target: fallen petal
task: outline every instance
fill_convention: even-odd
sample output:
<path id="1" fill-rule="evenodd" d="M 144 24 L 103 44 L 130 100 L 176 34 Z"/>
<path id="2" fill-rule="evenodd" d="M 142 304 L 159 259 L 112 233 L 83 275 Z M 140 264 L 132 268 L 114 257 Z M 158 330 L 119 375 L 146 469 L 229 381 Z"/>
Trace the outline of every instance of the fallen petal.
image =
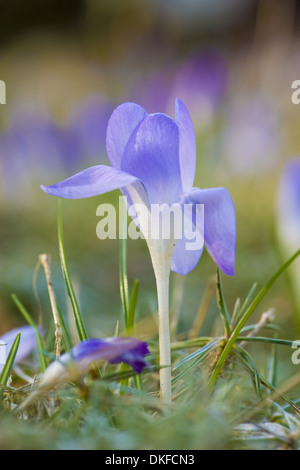
<path id="1" fill-rule="evenodd" d="M 40 385 L 41 388 L 49 388 L 61 382 L 78 378 L 86 373 L 94 362 L 100 360 L 104 360 L 114 364 L 123 362 L 131 366 L 136 372 L 141 373 L 147 364 L 144 358 L 149 352 L 147 343 L 138 340 L 134 338 L 127 337 L 123 338 L 115 337 L 103 339 L 89 339 L 81 342 L 73 348 L 71 352 L 63 354 L 60 359 L 53 362 L 46 370 L 41 380 Z"/>

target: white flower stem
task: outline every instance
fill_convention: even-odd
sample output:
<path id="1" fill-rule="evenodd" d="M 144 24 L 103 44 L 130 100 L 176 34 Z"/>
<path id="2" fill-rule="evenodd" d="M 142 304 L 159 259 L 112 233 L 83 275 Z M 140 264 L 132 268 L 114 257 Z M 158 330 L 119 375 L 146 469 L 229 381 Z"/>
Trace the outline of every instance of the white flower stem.
<path id="1" fill-rule="evenodd" d="M 159 338 L 160 360 L 160 366 L 164 366 L 160 370 L 160 396 L 162 401 L 166 403 L 171 403 L 171 363 L 170 340 L 169 308 L 169 283 L 170 271 L 168 268 L 165 272 L 157 273 L 156 278 L 158 301 Z M 164 269 L 159 271 L 165 271 Z"/>
<path id="2" fill-rule="evenodd" d="M 171 252 L 167 257 L 164 250 L 159 253 L 155 249 L 155 257 L 152 250 L 150 250 L 156 281 L 158 304 L 159 337 L 160 366 L 163 366 L 160 370 L 160 398 L 165 403 L 171 403 L 171 359 L 170 336 L 169 305 L 169 283 L 172 254 Z"/>
<path id="3" fill-rule="evenodd" d="M 153 217 L 151 212 L 132 185 L 130 189 L 132 200 L 138 201 L 139 205 L 137 212 L 139 215 L 139 221 L 142 233 L 144 234 L 149 250 L 154 270 L 156 281 L 158 304 L 159 338 L 160 366 L 163 366 L 160 370 L 160 397 L 163 402 L 167 404 L 171 403 L 171 358 L 170 335 L 169 302 L 169 282 L 172 258 L 175 246 L 175 241 L 173 238 L 173 234 L 166 238 L 158 236 L 151 236 L 160 232 L 159 220 L 160 212 Z M 167 204 L 166 210 L 170 210 Z M 144 208 L 143 212 L 140 208 Z M 137 208 L 137 203 L 134 208 Z"/>

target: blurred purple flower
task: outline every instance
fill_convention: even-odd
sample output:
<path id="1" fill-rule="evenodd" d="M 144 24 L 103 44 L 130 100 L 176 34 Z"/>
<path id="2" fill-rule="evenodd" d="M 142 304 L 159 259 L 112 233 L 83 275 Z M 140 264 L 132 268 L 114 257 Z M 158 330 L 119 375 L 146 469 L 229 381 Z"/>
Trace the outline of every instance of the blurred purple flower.
<path id="1" fill-rule="evenodd" d="M 265 96 L 251 95 L 243 97 L 230 108 L 226 110 L 226 114 L 224 120 L 225 126 L 221 143 L 224 156 L 231 174 L 242 175 L 240 174 L 250 175 L 255 172 L 258 175 L 263 174 L 267 171 L 274 171 L 279 158 L 281 138 L 278 114 L 272 101 Z"/>
<path id="2" fill-rule="evenodd" d="M 179 96 L 184 101 L 190 112 L 192 117 L 196 120 L 198 126 L 202 126 L 210 123 L 214 115 L 225 95 L 228 79 L 228 69 L 226 59 L 217 51 L 208 49 L 197 53 L 186 59 L 179 65 L 178 70 L 175 76 L 172 92 L 172 96 Z"/>
<path id="3" fill-rule="evenodd" d="M 29 189 L 33 178 L 42 171 L 60 171 L 62 166 L 61 157 L 60 132 L 58 128 L 54 123 L 50 116 L 42 110 L 34 108 L 26 108 L 13 115 L 11 123 L 7 130 L 2 132 L 0 143 L 0 149 L 2 186 L 6 195 L 13 197 L 19 197 L 16 193 L 17 186 L 22 189 L 24 194 L 24 189 Z"/>
<path id="4" fill-rule="evenodd" d="M 164 204 L 185 203 L 205 205 L 204 236 L 206 248 L 216 263 L 226 274 L 233 275 L 235 260 L 235 210 L 230 194 L 225 188 L 202 189 L 192 188 L 196 166 L 196 145 L 193 125 L 189 114 L 183 102 L 176 99 L 175 114 L 175 121 L 161 113 L 149 114 L 139 105 L 132 103 L 122 104 L 114 111 L 108 123 L 106 144 L 109 158 L 112 166 L 99 165 L 91 167 L 63 181 L 48 187 L 40 186 L 46 193 L 64 198 L 74 199 L 96 196 L 120 188 L 132 204 L 142 202 L 149 209 L 152 204 Z M 202 253 L 202 248 L 197 250 L 186 250 L 185 238 L 177 242 L 175 250 L 173 240 L 166 249 L 174 251 L 172 262 L 172 270 L 181 274 L 186 274 L 193 269 L 198 262 Z M 148 239 L 149 250 L 153 253 L 156 249 Z"/>
<path id="5" fill-rule="evenodd" d="M 15 361 L 15 365 L 21 362 L 33 352 L 36 348 L 36 337 L 34 329 L 28 325 L 23 326 L 15 328 L 7 332 L 0 337 L 0 342 L 6 344 L 0 348 L 5 347 L 5 352 L 7 357 L 9 352 L 18 333 L 21 333 L 20 342 L 16 356 Z M 0 372 L 3 368 L 4 364 L 0 364 Z"/>
<path id="6" fill-rule="evenodd" d="M 300 157 L 290 158 L 285 164 L 280 176 L 275 204 L 277 219 L 277 237 L 281 253 L 285 259 L 293 255 L 300 247 Z M 297 308 L 300 314 L 300 258 L 297 258 L 289 269 L 292 288 L 295 296 Z"/>
<path id="7" fill-rule="evenodd" d="M 281 242 L 288 254 L 290 255 L 300 248 L 300 157 L 287 160 L 281 173 L 279 183 L 276 203 L 278 214 L 278 230 Z"/>
<path id="8" fill-rule="evenodd" d="M 172 71 L 167 71 L 165 69 L 153 72 L 146 76 L 139 77 L 139 80 L 133 83 L 132 90 L 130 93 L 130 100 L 140 103 L 149 112 L 156 112 L 157 108 L 162 112 L 168 112 L 169 101 L 170 87 L 172 87 L 173 75 Z M 174 100 L 172 98 L 172 105 Z"/>
<path id="9" fill-rule="evenodd" d="M 14 114 L 11 125 L 6 133 L 7 137 L 7 144 L 8 156 L 23 163 L 23 167 L 29 166 L 31 171 L 35 171 L 36 167 L 53 169 L 59 163 L 61 156 L 60 154 L 59 131 L 53 120 L 44 110 L 30 109 L 29 108 Z"/>
<path id="10" fill-rule="evenodd" d="M 87 99 L 76 104 L 68 117 L 64 128 L 66 139 L 65 160 L 70 159 L 71 163 L 69 167 L 74 169 L 74 164 L 72 167 L 72 156 L 75 152 L 80 161 L 84 159 L 92 161 L 96 158 L 106 160 L 105 142 L 107 122 L 113 110 L 113 105 L 111 101 L 104 97 L 92 96 Z"/>
<path id="11" fill-rule="evenodd" d="M 40 387 L 45 388 L 49 388 L 60 382 L 78 378 L 88 372 L 93 362 L 101 360 L 107 361 L 112 364 L 121 363 L 125 363 L 131 366 L 137 373 L 141 373 L 147 365 L 145 358 L 146 355 L 150 354 L 147 343 L 138 340 L 130 337 L 113 337 L 104 339 L 89 339 L 81 342 L 77 345 L 69 352 L 64 354 L 57 360 L 50 364 L 44 374 L 40 383 Z"/>
<path id="12" fill-rule="evenodd" d="M 92 97 L 76 105 L 65 123 L 57 123 L 47 112 L 44 108 L 27 106 L 13 114 L 10 125 L 0 136 L 0 167 L 3 191 L 6 196 L 19 199 L 19 193 L 16 193 L 16 187 L 21 188 L 24 195 L 29 194 L 32 186 L 32 180 L 43 172 L 51 173 L 53 175 L 62 175 L 70 171 L 79 171 L 82 167 L 82 162 L 91 160 L 96 157 L 105 161 L 105 150 L 104 146 L 107 122 L 113 108 L 112 104 L 105 98 Z"/>

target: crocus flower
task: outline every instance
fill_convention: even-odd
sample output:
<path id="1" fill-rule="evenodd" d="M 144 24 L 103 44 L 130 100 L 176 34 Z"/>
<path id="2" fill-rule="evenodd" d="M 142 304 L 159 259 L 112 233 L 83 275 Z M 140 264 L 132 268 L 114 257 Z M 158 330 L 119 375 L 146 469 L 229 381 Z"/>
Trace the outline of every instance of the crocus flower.
<path id="1" fill-rule="evenodd" d="M 146 210 L 143 215 L 138 214 L 138 222 L 143 234 L 149 225 L 152 204 L 172 206 L 178 203 L 182 208 L 186 203 L 193 206 L 204 205 L 205 211 L 203 236 L 206 248 L 221 270 L 229 275 L 234 275 L 236 233 L 234 204 L 229 192 L 224 188 L 201 189 L 193 187 L 196 164 L 196 142 L 193 124 L 187 109 L 181 100 L 177 99 L 175 103 L 175 120 L 162 113 L 148 114 L 140 105 L 133 103 L 124 103 L 115 110 L 109 120 L 106 137 L 107 152 L 112 166 L 99 165 L 91 167 L 63 181 L 48 187 L 41 186 L 46 193 L 64 198 L 74 199 L 96 196 L 120 188 L 127 199 L 130 216 L 138 205 L 143 206 Z M 170 366 L 169 309 L 168 301 L 170 269 L 181 274 L 186 274 L 196 266 L 202 253 L 202 245 L 194 250 L 187 250 L 185 236 L 176 241 L 172 236 L 168 239 L 150 237 L 146 237 L 155 273 L 158 295 L 160 350 L 160 363 L 165 366 Z M 161 371 L 161 393 L 169 402 L 171 377 L 170 367 L 163 367 Z M 196 231 L 203 232 L 203 219 L 193 217 Z"/>
<path id="2" fill-rule="evenodd" d="M 300 248 L 300 157 L 295 157 L 286 162 L 282 170 L 279 181 L 276 201 L 277 221 L 277 235 L 280 248 L 285 258 L 290 256 Z M 296 259 L 291 267 L 292 281 L 294 291 L 300 310 L 300 259 Z"/>
<path id="3" fill-rule="evenodd" d="M 112 338 L 100 339 L 97 338 L 84 340 L 76 345 L 71 351 L 64 354 L 57 360 L 51 363 L 45 372 L 39 385 L 42 389 L 50 388 L 58 383 L 76 379 L 87 373 L 94 361 L 105 360 L 112 364 L 124 362 L 132 367 L 137 373 L 141 373 L 146 366 L 145 356 L 149 354 L 148 344 L 131 337 L 110 337 Z"/>
<path id="4" fill-rule="evenodd" d="M 24 325 L 26 326 L 17 327 L 7 332 L 0 337 L 0 348 L 5 348 L 5 356 L 7 357 L 8 354 L 18 333 L 21 333 L 20 341 L 14 364 L 19 364 L 35 350 L 37 345 L 36 342 L 36 337 L 34 329 L 28 325 Z M 5 364 L 0 364 L 0 370 L 1 372 Z M 3 357 L 2 353 L 0 357 Z"/>

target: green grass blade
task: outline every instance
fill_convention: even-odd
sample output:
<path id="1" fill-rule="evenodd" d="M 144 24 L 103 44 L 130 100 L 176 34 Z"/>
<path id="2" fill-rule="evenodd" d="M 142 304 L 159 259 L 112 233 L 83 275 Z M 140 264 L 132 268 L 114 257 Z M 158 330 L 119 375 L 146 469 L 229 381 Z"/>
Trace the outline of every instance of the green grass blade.
<path id="1" fill-rule="evenodd" d="M 275 342 L 275 344 L 273 344 L 273 353 L 271 357 L 271 362 L 269 368 L 269 380 L 271 384 L 272 384 L 275 388 L 277 384 L 278 368 L 278 346 Z"/>
<path id="2" fill-rule="evenodd" d="M 80 341 L 87 339 L 88 337 L 83 321 L 78 304 L 72 284 L 67 263 L 66 259 L 64 243 L 63 235 L 62 208 L 61 202 L 59 199 L 58 210 L 58 233 L 59 251 L 62 271 L 66 286 L 67 291 L 70 299 L 74 315 L 75 323 L 77 330 Z"/>
<path id="3" fill-rule="evenodd" d="M 274 344 L 278 345 L 282 345 L 291 347 L 294 341 L 283 339 L 278 338 L 262 337 L 252 337 L 238 336 L 236 339 L 236 341 L 241 341 L 258 342 L 262 342 Z"/>
<path id="4" fill-rule="evenodd" d="M 235 313 L 232 317 L 232 325 L 234 325 L 234 326 L 238 323 L 240 319 L 243 315 L 250 304 L 251 300 L 252 299 L 257 286 L 257 283 L 254 283 L 247 296 L 243 304 L 239 310 L 237 308 Z"/>
<path id="5" fill-rule="evenodd" d="M 133 334 L 136 308 L 139 286 L 139 281 L 135 279 L 133 286 L 131 296 L 129 292 L 127 270 L 127 238 L 123 235 L 120 241 L 120 291 L 126 336 L 130 336 Z M 142 382 L 140 376 L 135 376 L 134 380 L 136 388 L 142 389 Z M 125 234 L 127 230 L 127 212 L 124 216 L 122 230 L 122 234 Z M 125 375 L 121 382 L 121 387 L 128 387 L 129 377 Z M 132 368 L 126 364 L 122 364 L 121 368 L 121 372 L 125 374 Z"/>
<path id="6" fill-rule="evenodd" d="M 214 339 L 216 339 L 212 337 L 203 337 L 205 336 L 193 339 L 189 339 L 181 341 L 172 342 L 171 345 L 171 350 L 174 351 L 184 349 L 201 347 L 203 346 Z"/>
<path id="7" fill-rule="evenodd" d="M 178 368 L 192 360 L 196 359 L 196 358 L 200 359 L 200 357 L 201 357 L 212 349 L 217 346 L 217 345 L 223 338 L 218 337 L 204 346 L 203 347 L 187 356 L 177 364 L 174 366 L 173 370 L 179 369 Z"/>
<path id="8" fill-rule="evenodd" d="M 128 319 L 129 305 L 129 291 L 128 287 L 127 266 L 127 240 L 125 236 L 122 236 L 120 243 L 120 292 L 123 311 L 124 318 L 125 328 L 126 329 Z M 124 217 L 122 228 L 122 234 L 124 234 L 127 229 L 127 212 Z"/>
<path id="9" fill-rule="evenodd" d="M 57 303 L 56 301 L 56 303 L 57 311 L 61 328 L 62 332 L 62 337 L 66 351 L 70 351 L 72 349 L 73 345 L 68 331 L 63 317 L 60 309 Z"/>
<path id="10" fill-rule="evenodd" d="M 118 381 L 122 382 L 123 379 L 128 378 L 140 377 L 142 375 L 140 374 L 130 367 L 124 371 L 120 371 L 103 375 L 101 379 L 104 380 L 110 381 L 111 380 Z M 161 368 L 158 366 L 153 366 L 152 368 L 152 372 L 156 372 Z"/>
<path id="11" fill-rule="evenodd" d="M 198 362 L 198 358 L 195 359 L 190 361 L 189 362 L 185 367 L 184 367 L 182 371 L 178 373 L 175 377 L 172 378 L 172 386 L 176 384 L 178 381 L 183 379 L 190 371 L 196 367 L 199 361 Z M 205 354 L 199 359 L 205 359 L 206 355 Z"/>
<path id="12" fill-rule="evenodd" d="M 231 324 L 234 325 L 236 321 L 236 318 L 240 311 L 241 307 L 241 301 L 238 297 L 235 303 L 231 319 Z"/>
<path id="13" fill-rule="evenodd" d="M 173 386 L 180 380 L 184 379 L 188 374 L 192 372 L 193 369 L 206 359 L 213 349 L 219 347 L 219 342 L 215 342 L 215 344 L 210 348 L 208 348 L 200 354 L 199 354 L 195 357 L 190 359 L 184 366 L 182 369 L 182 371 L 177 374 L 172 380 L 172 386 Z M 173 369 L 173 370 L 178 368 L 177 364 Z"/>
<path id="14" fill-rule="evenodd" d="M 44 350 L 41 335 L 38 327 L 32 318 L 29 313 L 21 302 L 16 295 L 17 294 L 12 294 L 12 299 L 22 315 L 29 325 L 34 329 L 36 338 L 38 355 L 42 373 L 46 370 L 47 366 L 47 362 L 45 357 L 44 354 Z"/>
<path id="15" fill-rule="evenodd" d="M 300 413 L 300 409 L 295 402 L 285 395 L 280 393 L 278 389 L 271 383 L 262 376 L 263 375 L 258 374 L 258 376 L 260 383 L 266 387 L 266 388 L 274 393 L 284 401 L 298 413 Z M 248 361 L 242 361 L 247 368 L 252 372 L 253 372 L 253 370 L 247 362 Z"/>
<path id="16" fill-rule="evenodd" d="M 139 280 L 136 279 L 134 282 L 131 293 L 129 306 L 127 322 L 126 331 L 127 336 L 130 336 L 134 334 L 134 328 L 136 309 L 138 295 L 139 289 Z M 140 390 L 143 390 L 143 383 L 141 375 L 140 374 L 134 376 L 134 383 L 136 388 Z"/>
<path id="17" fill-rule="evenodd" d="M 5 364 L 0 376 L 0 385 L 5 386 L 6 385 L 12 370 L 15 359 L 18 349 L 21 337 L 21 333 L 18 333 L 14 341 L 9 353 Z M 0 389 L 0 398 L 2 398 L 3 392 L 3 388 L 2 386 Z"/>
<path id="18" fill-rule="evenodd" d="M 221 277 L 219 268 L 217 268 L 217 301 L 219 309 L 224 325 L 226 336 L 230 336 L 230 323 L 231 321 L 229 313 L 226 304 L 223 291 Z"/>
<path id="19" fill-rule="evenodd" d="M 258 399 L 260 400 L 262 399 L 260 383 L 260 376 L 255 362 L 253 358 L 245 349 L 241 348 L 239 348 L 235 346 L 235 348 L 239 353 L 240 360 L 250 369 L 253 375 L 255 388 Z"/>
<path id="20" fill-rule="evenodd" d="M 278 332 L 280 329 L 281 328 L 277 325 L 269 323 L 270 324 L 265 324 L 263 327 L 263 329 L 274 330 L 272 331 Z M 257 326 L 257 324 L 252 324 L 248 325 L 243 328 L 242 327 L 241 333 L 244 333 L 249 332 L 256 328 Z"/>
<path id="21" fill-rule="evenodd" d="M 129 336 L 133 334 L 135 318 L 136 307 L 139 288 L 139 280 L 135 279 L 132 289 L 132 294 L 131 292 L 128 314 L 126 329 L 126 333 L 128 337 Z"/>
<path id="22" fill-rule="evenodd" d="M 238 337 L 240 332 L 245 325 L 256 308 L 268 292 L 275 282 L 280 276 L 300 254 L 300 249 L 293 255 L 284 263 L 279 268 L 266 284 L 260 291 L 246 310 L 244 314 L 232 332 L 230 337 L 225 346 L 216 365 L 214 370 L 211 376 L 210 383 L 210 389 L 213 389 L 224 364 L 230 353 Z"/>
<path id="23" fill-rule="evenodd" d="M 127 265 L 127 239 L 124 235 L 127 228 L 127 212 L 123 218 L 121 230 L 122 230 L 122 236 L 120 240 L 120 290 L 121 301 L 126 335 L 128 330 L 129 308 L 129 290 L 128 286 Z M 120 385 L 124 387 L 128 387 L 129 381 L 129 376 L 125 374 L 131 369 L 126 363 L 122 363 L 121 367 L 121 371 L 122 377 L 120 383 Z M 121 388 L 119 393 L 122 393 Z"/>
<path id="24" fill-rule="evenodd" d="M 131 336 L 134 332 L 134 325 L 136 308 L 139 286 L 139 281 L 135 279 L 133 286 L 127 313 L 126 317 L 126 321 L 125 328 L 126 336 Z M 142 389 L 142 383 L 141 378 L 138 374 L 134 379 L 135 385 L 137 388 Z M 122 364 L 121 370 L 124 372 L 132 368 L 126 364 Z M 120 385 L 128 386 L 128 378 L 124 378 Z"/>

